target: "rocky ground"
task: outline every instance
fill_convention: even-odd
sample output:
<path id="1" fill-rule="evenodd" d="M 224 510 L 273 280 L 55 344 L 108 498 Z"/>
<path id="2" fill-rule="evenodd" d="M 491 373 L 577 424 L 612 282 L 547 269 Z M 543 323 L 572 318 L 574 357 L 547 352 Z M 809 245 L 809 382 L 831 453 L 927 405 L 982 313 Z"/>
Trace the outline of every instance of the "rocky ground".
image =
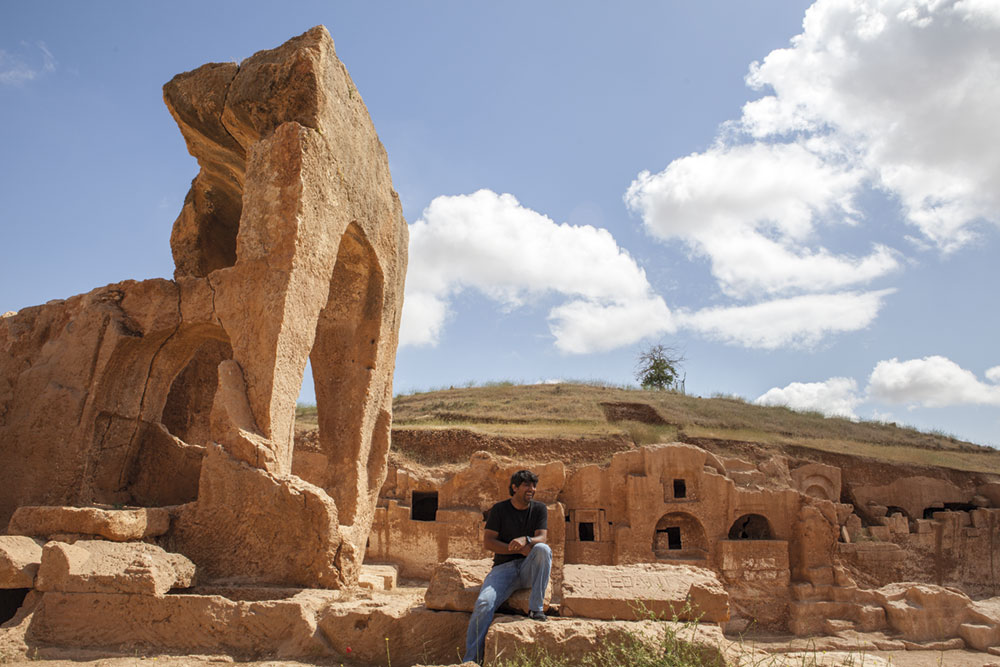
<path id="1" fill-rule="evenodd" d="M 991 657 L 981 653 L 963 650 L 941 651 L 878 651 L 863 653 L 832 651 L 793 653 L 771 656 L 759 656 L 746 664 L 784 666 L 800 665 L 870 667 L 889 665 L 896 667 L 1000 667 L 1000 657 L 990 661 Z M 373 667 L 366 664 L 335 661 L 301 662 L 297 661 L 270 661 L 238 662 L 227 656 L 192 655 L 188 656 L 134 656 L 98 657 L 94 654 L 62 652 L 57 658 L 54 653 L 43 652 L 33 659 L 6 661 L 2 664 L 14 666 L 41 665 L 49 667 L 154 667 L 180 667 L 189 665 L 236 664 L 258 667 L 297 667 L 305 665 L 356 667 Z"/>

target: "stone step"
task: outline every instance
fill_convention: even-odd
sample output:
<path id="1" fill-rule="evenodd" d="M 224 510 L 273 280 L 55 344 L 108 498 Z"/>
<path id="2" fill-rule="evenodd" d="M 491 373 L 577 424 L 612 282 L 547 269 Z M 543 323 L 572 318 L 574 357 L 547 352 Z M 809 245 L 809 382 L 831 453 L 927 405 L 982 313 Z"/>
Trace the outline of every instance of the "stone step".
<path id="1" fill-rule="evenodd" d="M 387 651 L 391 652 L 392 663 L 408 664 L 406 656 L 418 656 L 421 663 L 434 665 L 451 664 L 463 648 L 469 615 L 465 613 L 431 611 L 425 608 L 417 593 L 396 592 L 389 593 L 373 592 L 371 598 L 360 602 L 335 590 L 271 588 L 273 598 L 263 595 L 268 589 L 256 588 L 247 590 L 249 599 L 242 601 L 239 589 L 230 590 L 227 595 L 174 593 L 161 597 L 130 594 L 44 592 L 31 623 L 31 640 L 62 649 L 99 647 L 128 653 L 223 654 L 239 656 L 241 660 L 267 660 L 279 655 L 285 660 L 301 659 L 324 664 L 386 664 Z"/>
<path id="2" fill-rule="evenodd" d="M 359 584 L 362 588 L 387 591 L 395 588 L 398 580 L 398 566 L 391 564 L 366 564 L 361 565 L 359 579 Z"/>
<path id="3" fill-rule="evenodd" d="M 884 607 L 858 602 L 827 600 L 829 601 L 792 601 L 789 605 L 789 630 L 797 636 L 805 636 L 828 633 L 827 624 L 832 621 L 849 621 L 853 628 L 863 632 L 872 632 L 882 630 L 888 627 Z"/>

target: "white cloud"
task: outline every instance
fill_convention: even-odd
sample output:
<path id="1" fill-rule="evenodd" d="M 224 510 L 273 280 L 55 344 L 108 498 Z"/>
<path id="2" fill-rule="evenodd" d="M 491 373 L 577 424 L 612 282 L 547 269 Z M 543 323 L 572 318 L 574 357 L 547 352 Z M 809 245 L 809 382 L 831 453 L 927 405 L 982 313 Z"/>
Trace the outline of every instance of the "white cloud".
<path id="1" fill-rule="evenodd" d="M 663 241 L 684 243 L 694 257 L 707 259 L 719 288 L 735 305 L 674 314 L 677 323 L 728 343 L 768 348 L 814 343 L 827 334 L 866 327 L 877 314 L 886 291 L 858 292 L 860 288 L 903 268 L 900 253 L 880 243 L 859 255 L 834 252 L 822 244 L 822 236 L 835 223 L 861 227 L 867 223 L 854 202 L 871 187 L 892 195 L 918 234 L 902 236 L 920 249 L 955 250 L 975 237 L 976 225 L 985 220 L 1000 224 L 1000 152 L 983 148 L 1000 144 L 1000 48 L 1000 4 L 992 0 L 818 0 L 807 10 L 801 34 L 750 67 L 747 84 L 765 95 L 745 105 L 740 119 L 724 124 L 711 149 L 674 160 L 660 173 L 640 172 L 625 194 L 625 202 L 641 217 L 648 232 Z M 862 306 L 855 312 L 846 304 L 853 300 Z M 830 303 L 836 310 L 824 312 L 820 304 Z"/>
<path id="2" fill-rule="evenodd" d="M 442 333 L 445 324 L 450 314 L 446 300 L 437 294 L 413 290 L 407 285 L 404 301 L 404 307 L 400 331 L 400 345 L 407 345 L 418 346 L 436 344 Z"/>
<path id="3" fill-rule="evenodd" d="M 1000 383 L 1000 366 L 995 366 L 985 371 L 985 377 L 990 381 L 994 383 Z"/>
<path id="4" fill-rule="evenodd" d="M 786 406 L 795 410 L 814 410 L 829 416 L 836 416 L 858 419 L 854 411 L 857 405 L 863 401 L 858 394 L 856 381 L 850 378 L 834 377 L 824 382 L 808 383 L 793 382 L 782 388 L 772 388 L 754 401 L 759 405 Z"/>
<path id="5" fill-rule="evenodd" d="M 609 303 L 577 300 L 554 308 L 549 315 L 550 327 L 556 338 L 557 347 L 566 352 L 575 353 L 601 352 L 629 344 L 673 330 L 671 313 L 660 297 Z"/>
<path id="6" fill-rule="evenodd" d="M 553 293 L 569 300 L 551 310 L 549 320 L 556 347 L 565 352 L 584 353 L 611 349 L 674 329 L 670 312 L 663 300 L 653 293 L 644 272 L 606 229 L 555 223 L 544 215 L 520 205 L 512 195 L 483 190 L 467 195 L 436 197 L 410 229 L 409 263 L 400 345 L 436 344 L 447 320 L 449 300 L 463 290 L 472 288 L 511 309 Z"/>
<path id="7" fill-rule="evenodd" d="M 806 295 L 741 306 L 709 308 L 694 312 L 679 311 L 673 315 L 679 327 L 691 329 L 709 337 L 726 343 L 768 349 L 790 346 L 806 347 L 816 343 L 829 334 L 859 330 L 869 325 L 876 317 L 886 296 L 895 290 Z"/>
<path id="8" fill-rule="evenodd" d="M 867 390 L 870 397 L 889 403 L 904 404 L 926 407 L 943 407 L 957 405 L 1000 405 L 1000 386 L 983 383 L 972 373 L 945 357 L 936 355 L 902 362 L 895 358 L 879 362 L 871 373 Z M 996 367 L 987 371 L 987 378 L 995 382 L 1000 373 Z"/>
<path id="9" fill-rule="evenodd" d="M 852 167 L 865 170 L 873 182 L 897 196 L 910 222 L 927 238 L 945 250 L 954 250 L 974 237 L 974 221 L 985 218 L 1000 225 L 1000 155 L 982 147 L 1000 144 L 1000 88 L 996 84 L 1000 77 L 1000 13 L 994 0 L 819 0 L 806 11 L 802 33 L 793 39 L 789 48 L 774 51 L 751 67 L 747 84 L 773 93 L 745 105 L 740 126 L 758 140 L 785 140 L 790 134 L 807 133 L 840 145 L 841 155 L 853 155 Z"/>
<path id="10" fill-rule="evenodd" d="M 723 292 L 737 297 L 805 290 L 824 291 L 868 282 L 899 268 L 893 252 L 877 244 L 868 256 L 861 258 L 835 255 L 822 247 L 809 247 L 817 221 L 835 216 L 851 222 L 856 214 L 850 201 L 861 175 L 855 168 L 826 161 L 802 144 L 756 144 L 718 147 L 675 160 L 660 174 L 640 173 L 624 197 L 630 208 L 640 213 L 647 229 L 662 240 L 680 239 L 699 255 L 706 256 Z"/>
<path id="11" fill-rule="evenodd" d="M 42 74 L 53 72 L 56 67 L 56 60 L 43 42 L 38 42 L 32 46 L 22 42 L 23 52 L 19 54 L 13 53 L 0 49 L 0 84 L 7 85 L 19 85 L 35 79 Z"/>

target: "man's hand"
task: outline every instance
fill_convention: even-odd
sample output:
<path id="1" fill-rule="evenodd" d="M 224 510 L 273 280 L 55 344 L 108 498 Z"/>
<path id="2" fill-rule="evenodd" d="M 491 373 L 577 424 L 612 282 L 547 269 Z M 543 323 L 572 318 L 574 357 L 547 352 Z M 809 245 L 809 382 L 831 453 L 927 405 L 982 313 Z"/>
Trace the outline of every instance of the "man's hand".
<path id="1" fill-rule="evenodd" d="M 520 553 L 523 555 L 527 556 L 531 549 L 531 545 L 528 542 L 528 538 L 524 536 L 513 539 L 508 545 L 508 551 L 512 553 Z"/>

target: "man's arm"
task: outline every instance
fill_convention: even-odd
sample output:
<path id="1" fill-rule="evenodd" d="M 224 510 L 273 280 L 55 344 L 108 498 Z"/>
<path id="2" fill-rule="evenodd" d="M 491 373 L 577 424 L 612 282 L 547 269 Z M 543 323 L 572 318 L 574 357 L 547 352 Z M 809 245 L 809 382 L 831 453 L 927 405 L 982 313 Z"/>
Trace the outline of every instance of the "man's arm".
<path id="1" fill-rule="evenodd" d="M 498 539 L 498 532 L 490 529 L 485 529 L 484 532 L 483 545 L 485 549 L 494 553 L 503 554 L 511 553 L 507 544 Z"/>
<path id="2" fill-rule="evenodd" d="M 547 529 L 539 529 L 535 531 L 535 535 L 530 538 L 530 544 L 527 536 L 518 537 L 511 541 L 506 550 L 498 553 L 519 553 L 526 556 L 530 553 L 532 546 L 539 543 L 547 544 Z M 497 544 L 502 544 L 498 539 Z"/>

